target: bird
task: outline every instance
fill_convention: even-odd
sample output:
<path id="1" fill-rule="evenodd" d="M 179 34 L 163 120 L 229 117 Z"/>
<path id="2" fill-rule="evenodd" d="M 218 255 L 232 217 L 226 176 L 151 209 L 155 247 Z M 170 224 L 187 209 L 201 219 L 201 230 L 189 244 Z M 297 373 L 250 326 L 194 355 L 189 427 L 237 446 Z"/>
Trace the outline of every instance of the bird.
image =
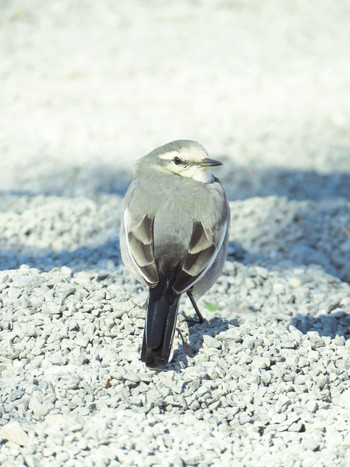
<path id="1" fill-rule="evenodd" d="M 181 295 L 185 294 L 189 297 L 201 324 L 204 320 L 195 301 L 211 288 L 221 273 L 226 259 L 230 220 L 230 209 L 224 189 L 220 181 L 211 173 L 211 168 L 223 164 L 218 161 L 210 158 L 202 145 L 192 140 L 176 140 L 158 147 L 137 161 L 134 177 L 126 192 L 120 231 L 120 251 L 125 266 L 134 277 L 149 288 L 148 305 L 142 344 L 141 359 L 147 366 L 164 367 L 172 358 L 173 353 L 172 349 L 179 305 Z"/>

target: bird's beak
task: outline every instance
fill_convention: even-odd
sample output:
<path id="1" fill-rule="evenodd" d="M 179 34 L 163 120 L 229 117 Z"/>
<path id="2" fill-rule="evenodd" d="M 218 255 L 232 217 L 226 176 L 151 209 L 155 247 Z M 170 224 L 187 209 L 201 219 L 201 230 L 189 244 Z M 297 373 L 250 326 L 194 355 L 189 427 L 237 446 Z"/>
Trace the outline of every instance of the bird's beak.
<path id="1" fill-rule="evenodd" d="M 219 161 L 213 159 L 207 158 L 200 162 L 200 165 L 203 167 L 209 167 L 223 165 L 223 163 Z"/>

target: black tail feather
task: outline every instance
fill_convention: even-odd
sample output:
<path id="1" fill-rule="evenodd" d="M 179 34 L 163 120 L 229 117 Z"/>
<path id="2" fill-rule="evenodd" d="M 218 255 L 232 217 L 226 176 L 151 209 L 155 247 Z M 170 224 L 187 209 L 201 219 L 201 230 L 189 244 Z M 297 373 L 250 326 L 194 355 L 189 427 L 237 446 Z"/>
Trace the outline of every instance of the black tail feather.
<path id="1" fill-rule="evenodd" d="M 147 316 L 141 356 L 141 360 L 150 365 L 165 365 L 170 359 L 177 317 L 178 308 L 180 296 L 171 291 L 165 290 L 158 285 L 155 289 L 150 289 Z"/>

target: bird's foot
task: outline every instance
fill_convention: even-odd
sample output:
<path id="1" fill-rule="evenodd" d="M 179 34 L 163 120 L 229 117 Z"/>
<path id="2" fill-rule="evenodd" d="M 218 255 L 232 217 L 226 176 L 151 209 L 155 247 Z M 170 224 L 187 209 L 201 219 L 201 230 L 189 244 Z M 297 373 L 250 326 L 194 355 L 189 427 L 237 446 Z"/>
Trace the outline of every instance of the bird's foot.
<path id="1" fill-rule="evenodd" d="M 202 324 L 205 320 L 204 319 L 201 321 L 202 320 L 198 320 L 190 318 L 185 318 L 185 320 L 190 328 L 191 327 L 192 327 L 198 324 Z"/>

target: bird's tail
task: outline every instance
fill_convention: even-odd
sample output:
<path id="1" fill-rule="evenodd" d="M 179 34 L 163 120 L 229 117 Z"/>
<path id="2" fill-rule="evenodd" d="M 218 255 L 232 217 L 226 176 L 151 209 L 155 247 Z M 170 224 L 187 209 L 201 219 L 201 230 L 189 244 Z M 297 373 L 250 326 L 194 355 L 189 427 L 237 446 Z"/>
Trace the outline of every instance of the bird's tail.
<path id="1" fill-rule="evenodd" d="M 156 288 L 150 289 L 147 315 L 141 355 L 141 360 L 150 365 L 163 365 L 167 364 L 171 357 L 172 345 L 176 326 L 177 314 L 180 296 L 166 289 L 159 284 Z"/>

